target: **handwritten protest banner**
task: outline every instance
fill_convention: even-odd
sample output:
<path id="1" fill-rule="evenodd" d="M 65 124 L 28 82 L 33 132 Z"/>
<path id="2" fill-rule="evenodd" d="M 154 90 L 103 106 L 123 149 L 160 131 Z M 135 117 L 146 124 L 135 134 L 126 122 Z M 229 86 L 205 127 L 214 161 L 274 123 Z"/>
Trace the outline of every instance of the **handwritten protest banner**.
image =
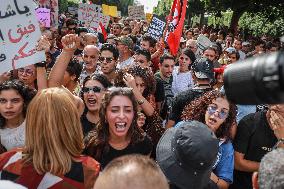
<path id="1" fill-rule="evenodd" d="M 166 23 L 162 18 L 157 16 L 158 15 L 153 15 L 152 19 L 148 28 L 147 33 L 151 36 L 157 40 L 159 40 L 163 35 L 164 30 L 166 25 Z"/>
<path id="2" fill-rule="evenodd" d="M 15 69 L 40 62 L 45 60 L 45 54 L 42 50 L 41 52 L 35 50 L 35 47 L 39 38 L 40 38 L 41 34 L 35 11 L 36 6 L 32 0 L 1 0 L 0 13 L 0 74 L 10 70 Z"/>
<path id="3" fill-rule="evenodd" d="M 128 16 L 133 19 L 137 20 L 138 19 L 145 19 L 144 5 L 139 5 L 141 6 L 128 6 Z"/>
<path id="4" fill-rule="evenodd" d="M 99 27 L 100 29 L 99 23 L 103 23 L 102 24 L 106 29 L 108 25 L 110 20 L 110 17 L 106 15 L 103 15 L 102 11 L 102 7 L 98 5 L 92 4 L 79 4 L 78 15 L 78 19 L 81 23 L 85 23 L 86 28 L 87 27 L 91 27 L 96 30 L 98 30 Z"/>
<path id="5" fill-rule="evenodd" d="M 43 8 L 39 8 L 37 9 L 36 10 L 36 14 L 38 21 L 44 25 L 46 27 L 50 27 L 50 9 Z"/>
<path id="6" fill-rule="evenodd" d="M 57 29 L 58 25 L 58 19 L 59 15 L 58 17 L 59 7 L 58 0 L 36 0 L 39 6 L 37 7 L 41 8 L 45 8 L 50 9 L 50 13 L 51 27 L 56 27 Z"/>

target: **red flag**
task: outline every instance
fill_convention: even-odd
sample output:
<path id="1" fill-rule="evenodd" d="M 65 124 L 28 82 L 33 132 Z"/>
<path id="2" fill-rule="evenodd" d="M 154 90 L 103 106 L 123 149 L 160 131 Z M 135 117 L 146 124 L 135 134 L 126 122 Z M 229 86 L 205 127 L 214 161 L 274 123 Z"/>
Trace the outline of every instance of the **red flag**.
<path id="1" fill-rule="evenodd" d="M 104 38 L 105 41 L 107 38 L 107 33 L 104 27 L 100 21 L 99 25 L 101 29 L 101 33 L 103 34 Z"/>
<path id="2" fill-rule="evenodd" d="M 172 20 L 169 26 L 172 31 L 170 31 L 168 36 L 167 40 L 170 50 L 171 54 L 175 56 L 177 53 L 179 48 L 180 40 L 181 37 L 184 24 L 185 16 L 186 12 L 187 0 L 174 0 L 172 7 L 172 11 L 171 11 L 173 14 Z"/>

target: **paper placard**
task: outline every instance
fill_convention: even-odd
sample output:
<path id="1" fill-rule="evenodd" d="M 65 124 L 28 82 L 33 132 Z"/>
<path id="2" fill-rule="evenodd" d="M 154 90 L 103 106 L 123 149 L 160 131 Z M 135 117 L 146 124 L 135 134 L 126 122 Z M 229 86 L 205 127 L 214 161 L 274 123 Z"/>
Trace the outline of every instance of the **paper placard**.
<path id="1" fill-rule="evenodd" d="M 36 5 L 32 0 L 7 0 L 1 1 L 0 12 L 0 74 L 6 72 L 10 70 L 19 68 L 24 67 L 28 65 L 34 64 L 45 60 L 45 53 L 42 51 L 36 51 L 35 48 L 37 42 L 41 35 L 39 24 L 37 20 L 35 11 Z"/>
<path id="2" fill-rule="evenodd" d="M 78 19 L 81 23 L 85 23 L 86 28 L 87 27 L 91 27 L 96 30 L 98 30 L 99 26 L 100 21 L 104 27 L 107 28 L 110 20 L 110 17 L 106 15 L 103 15 L 102 11 L 102 7 L 98 5 L 92 4 L 81 4 L 83 3 L 79 4 L 78 15 Z"/>
<path id="3" fill-rule="evenodd" d="M 133 19 L 135 20 L 140 19 L 145 19 L 144 5 L 140 5 L 142 6 L 128 6 L 128 16 Z"/>
<path id="4" fill-rule="evenodd" d="M 166 23 L 162 18 L 157 16 L 158 15 L 153 15 L 152 19 L 148 28 L 147 33 L 151 36 L 157 40 L 159 40 L 163 35 L 164 30 L 166 25 Z"/>
<path id="5" fill-rule="evenodd" d="M 40 8 L 36 9 L 36 14 L 38 21 L 46 27 L 50 27 L 50 9 L 44 8 Z"/>

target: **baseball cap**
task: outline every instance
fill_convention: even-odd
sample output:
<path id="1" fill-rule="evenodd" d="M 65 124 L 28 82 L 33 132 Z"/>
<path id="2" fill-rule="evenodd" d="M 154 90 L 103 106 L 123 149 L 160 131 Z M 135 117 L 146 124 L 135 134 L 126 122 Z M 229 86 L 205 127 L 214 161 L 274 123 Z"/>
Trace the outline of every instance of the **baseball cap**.
<path id="1" fill-rule="evenodd" d="M 250 43 L 246 41 L 242 43 L 242 46 L 246 46 L 251 44 Z"/>
<path id="2" fill-rule="evenodd" d="M 199 189 L 203 188 L 209 184 L 210 180 L 210 175 L 217 156 L 218 150 L 218 140 L 213 132 L 204 124 L 197 121 L 181 122 L 178 127 L 171 128 L 167 130 L 161 138 L 157 146 L 156 155 L 156 159 L 160 167 L 166 176 L 170 183 L 174 184 L 181 189 L 186 189 L 190 188 Z"/>
<path id="3" fill-rule="evenodd" d="M 115 41 L 119 42 L 127 46 L 128 46 L 129 49 L 132 50 L 134 45 L 133 41 L 130 37 L 124 36 L 120 36 L 122 37 L 115 38 Z"/>
<path id="4" fill-rule="evenodd" d="M 236 53 L 236 49 L 233 47 L 229 47 L 225 49 L 225 52 L 230 53 L 228 54 L 235 53 Z"/>
<path id="5" fill-rule="evenodd" d="M 207 58 L 203 57 L 199 59 L 198 59 L 193 63 L 192 67 L 191 67 L 195 75 L 198 79 L 210 79 L 210 80 L 214 79 L 214 73 L 213 68 L 214 70 L 213 62 Z"/>

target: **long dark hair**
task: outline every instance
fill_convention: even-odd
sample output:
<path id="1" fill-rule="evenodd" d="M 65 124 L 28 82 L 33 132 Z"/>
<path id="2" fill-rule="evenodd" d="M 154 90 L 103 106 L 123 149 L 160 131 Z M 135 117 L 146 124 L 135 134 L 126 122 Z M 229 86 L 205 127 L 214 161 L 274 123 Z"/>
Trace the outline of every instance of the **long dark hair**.
<path id="1" fill-rule="evenodd" d="M 108 90 L 104 95 L 101 106 L 99 111 L 99 115 L 100 119 L 99 124 L 97 128 L 97 136 L 93 136 L 96 138 L 91 139 L 90 142 L 87 147 L 87 154 L 93 156 L 96 160 L 100 160 L 103 153 L 109 150 L 109 145 L 108 143 L 110 135 L 109 130 L 109 125 L 105 115 L 106 115 L 107 109 L 112 99 L 116 96 L 125 96 L 129 98 L 133 105 L 134 117 L 132 121 L 131 125 L 126 136 L 130 138 L 130 144 L 134 144 L 142 140 L 143 140 L 144 136 L 142 134 L 141 130 L 137 125 L 137 120 L 138 116 L 137 111 L 138 106 L 134 95 L 131 88 L 113 87 L 112 87 L 108 89 Z"/>
<path id="2" fill-rule="evenodd" d="M 135 65 L 126 69 L 120 70 L 114 82 L 116 87 L 126 87 L 126 85 L 123 79 L 124 74 L 127 73 L 131 74 L 133 77 L 138 76 L 136 77 L 141 77 L 144 82 L 145 86 L 145 89 L 142 94 L 144 98 L 148 98 L 150 95 L 155 93 L 156 87 L 156 81 L 154 77 L 153 73 L 151 69 L 147 67 L 145 68 L 143 68 L 139 65 Z"/>
<path id="3" fill-rule="evenodd" d="M 28 104 L 29 104 L 32 99 L 36 94 L 36 90 L 30 88 L 21 81 L 19 80 L 13 79 L 15 80 L 9 80 L 4 82 L 0 84 L 0 93 L 5 90 L 9 90 L 12 89 L 18 92 L 21 97 L 23 98 L 24 102 L 23 109 L 23 113 L 24 117 L 26 116 L 26 112 Z M 6 119 L 0 114 L 0 128 L 4 128 L 4 127 L 6 123 Z"/>
<path id="4" fill-rule="evenodd" d="M 183 111 L 181 116 L 182 120 L 194 120 L 199 121 L 203 123 L 205 123 L 205 115 L 208 107 L 212 102 L 214 100 L 218 98 L 226 98 L 225 94 L 217 90 L 213 90 L 203 94 L 202 96 L 194 100 L 186 106 L 185 107 Z M 221 138 L 232 139 L 231 134 L 231 129 L 236 119 L 237 109 L 236 105 L 229 102 L 229 113 L 227 118 L 226 119 L 217 130 L 215 133 L 218 138 Z"/>

